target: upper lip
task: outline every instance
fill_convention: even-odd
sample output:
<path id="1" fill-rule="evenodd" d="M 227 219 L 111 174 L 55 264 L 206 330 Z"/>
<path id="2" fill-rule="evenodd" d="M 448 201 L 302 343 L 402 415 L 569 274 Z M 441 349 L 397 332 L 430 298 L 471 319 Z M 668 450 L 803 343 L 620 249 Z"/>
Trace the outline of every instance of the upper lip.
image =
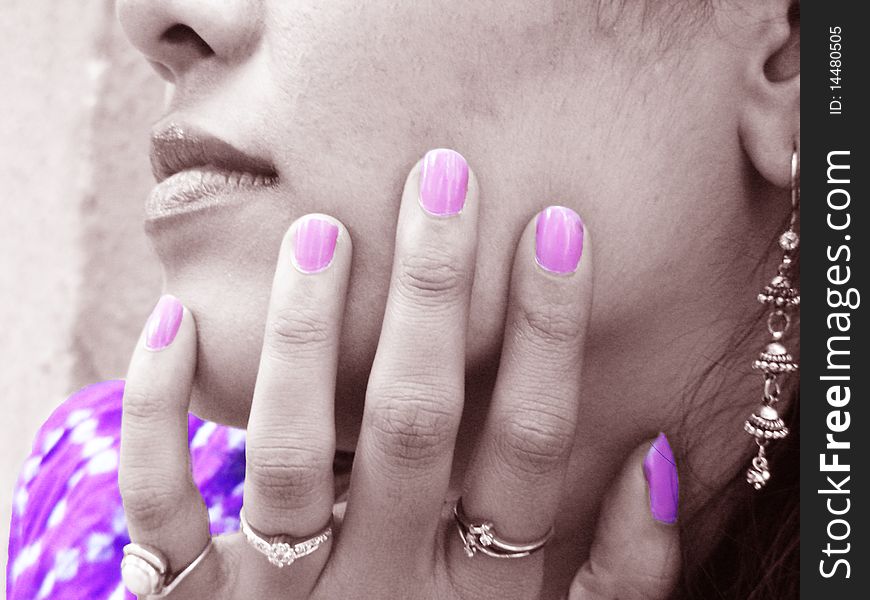
<path id="1" fill-rule="evenodd" d="M 150 158 L 155 179 L 160 182 L 177 173 L 194 168 L 210 166 L 218 170 L 247 173 L 275 178 L 276 170 L 269 161 L 245 153 L 226 142 L 211 135 L 174 123 L 156 130 L 152 135 Z"/>

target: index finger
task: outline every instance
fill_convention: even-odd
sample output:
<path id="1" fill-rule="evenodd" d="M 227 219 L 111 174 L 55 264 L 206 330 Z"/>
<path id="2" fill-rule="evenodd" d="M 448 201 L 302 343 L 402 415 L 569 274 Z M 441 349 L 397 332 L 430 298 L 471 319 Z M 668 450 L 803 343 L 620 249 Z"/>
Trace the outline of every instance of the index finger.
<path id="1" fill-rule="evenodd" d="M 131 359 L 124 391 L 120 454 L 119 484 L 130 536 L 134 542 L 153 546 L 166 556 L 171 572 L 178 572 L 193 561 L 205 547 L 210 537 L 208 515 L 205 504 L 193 480 L 188 443 L 188 411 L 190 391 L 195 367 L 196 333 L 192 314 L 173 296 L 165 295 L 158 302 L 147 323 Z"/>

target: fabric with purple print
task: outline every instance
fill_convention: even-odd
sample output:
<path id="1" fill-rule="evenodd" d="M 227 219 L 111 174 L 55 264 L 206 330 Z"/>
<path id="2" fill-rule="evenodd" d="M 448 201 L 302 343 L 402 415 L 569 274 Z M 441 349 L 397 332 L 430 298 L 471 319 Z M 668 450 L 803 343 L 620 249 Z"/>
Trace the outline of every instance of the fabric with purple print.
<path id="1" fill-rule="evenodd" d="M 14 493 L 7 571 L 7 600 L 107 600 L 136 599 L 122 585 L 119 567 L 123 547 L 129 540 L 117 481 L 123 387 L 124 381 L 109 381 L 90 386 L 78 392 L 57 408 L 38 432 L 30 456 L 25 462 Z M 203 421 L 192 415 L 188 419 L 193 476 L 209 509 L 211 530 L 214 535 L 238 531 L 245 467 L 244 431 Z"/>

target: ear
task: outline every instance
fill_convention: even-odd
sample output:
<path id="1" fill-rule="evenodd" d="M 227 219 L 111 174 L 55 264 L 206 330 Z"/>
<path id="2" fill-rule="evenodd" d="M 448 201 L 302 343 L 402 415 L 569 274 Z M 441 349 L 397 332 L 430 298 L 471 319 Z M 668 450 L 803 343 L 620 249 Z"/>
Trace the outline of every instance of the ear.
<path id="1" fill-rule="evenodd" d="M 741 108 L 739 125 L 742 144 L 757 171 L 767 180 L 778 187 L 787 187 L 790 183 L 790 164 L 792 153 L 800 144 L 800 0 L 767 0 L 748 2 L 754 9 L 749 11 L 754 21 L 748 31 L 751 31 L 749 60 L 745 66 L 744 81 L 746 91 L 744 104 Z"/>

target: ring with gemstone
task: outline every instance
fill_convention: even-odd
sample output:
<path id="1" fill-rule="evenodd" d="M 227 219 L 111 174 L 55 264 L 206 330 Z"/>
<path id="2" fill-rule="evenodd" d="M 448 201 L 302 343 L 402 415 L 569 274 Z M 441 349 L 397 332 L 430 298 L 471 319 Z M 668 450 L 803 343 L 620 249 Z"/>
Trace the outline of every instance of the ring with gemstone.
<path id="1" fill-rule="evenodd" d="M 266 536 L 254 529 L 248 522 L 243 507 L 240 513 L 240 520 L 241 530 L 250 544 L 268 559 L 270 563 L 279 568 L 289 566 L 296 560 L 312 553 L 332 537 L 332 518 L 326 526 L 313 536 L 305 538 L 296 538 L 286 535 Z"/>
<path id="2" fill-rule="evenodd" d="M 503 540 L 496 534 L 494 525 L 491 521 L 471 522 L 465 514 L 462 504 L 463 499 L 459 498 L 454 506 L 453 512 L 455 521 L 467 555 L 472 558 L 478 552 L 494 558 L 523 558 L 544 547 L 556 532 L 553 526 L 543 537 L 532 542 L 521 544 L 514 543 Z"/>
<path id="3" fill-rule="evenodd" d="M 162 598 L 172 592 L 205 558 L 214 546 L 210 538 L 208 543 L 201 553 L 186 567 L 182 571 L 173 574 L 170 570 L 168 562 L 164 554 L 156 548 L 150 545 L 134 543 L 127 544 L 123 549 L 123 556 L 120 567 L 123 583 L 130 592 L 141 597 Z"/>

